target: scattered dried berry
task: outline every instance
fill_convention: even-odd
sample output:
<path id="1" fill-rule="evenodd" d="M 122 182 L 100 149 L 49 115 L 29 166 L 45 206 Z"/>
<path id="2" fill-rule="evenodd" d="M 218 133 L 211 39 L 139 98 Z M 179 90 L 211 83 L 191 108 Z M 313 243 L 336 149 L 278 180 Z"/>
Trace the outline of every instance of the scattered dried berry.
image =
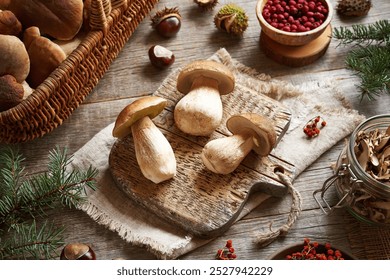
<path id="1" fill-rule="evenodd" d="M 318 242 L 311 242 L 309 238 L 305 238 L 304 241 L 302 250 L 298 252 L 295 252 L 286 256 L 286 260 L 344 260 L 344 257 L 341 251 L 331 248 L 330 243 L 326 243 L 324 246 L 320 246 Z"/>
<path id="2" fill-rule="evenodd" d="M 237 258 L 237 256 L 235 253 L 235 249 L 234 249 L 232 244 L 232 240 L 227 240 L 225 247 L 221 249 L 218 249 L 216 256 L 216 259 L 219 260 L 233 260 Z"/>
<path id="3" fill-rule="evenodd" d="M 320 133 L 320 129 L 321 129 L 327 125 L 326 121 L 319 116 L 318 116 L 314 118 L 310 120 L 309 120 L 303 129 L 303 132 L 310 138 L 312 138 L 318 136 Z M 319 126 L 318 128 L 318 124 L 320 124 Z"/>

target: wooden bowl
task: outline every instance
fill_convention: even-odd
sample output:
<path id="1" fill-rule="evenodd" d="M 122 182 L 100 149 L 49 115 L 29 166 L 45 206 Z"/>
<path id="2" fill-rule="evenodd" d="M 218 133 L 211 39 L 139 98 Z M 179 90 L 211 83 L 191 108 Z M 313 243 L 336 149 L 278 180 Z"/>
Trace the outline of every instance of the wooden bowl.
<path id="1" fill-rule="evenodd" d="M 268 259 L 273 260 L 287 260 L 287 255 L 290 255 L 294 253 L 299 252 L 303 250 L 303 242 L 293 244 L 285 247 L 271 255 Z M 338 248 L 332 247 L 333 250 L 339 250 L 342 254 L 343 258 L 346 260 L 357 260 L 357 258 L 350 253 L 345 251 L 345 250 Z M 323 244 L 319 244 L 318 248 L 315 250 L 319 253 L 324 253 L 326 252 L 325 245 Z"/>
<path id="2" fill-rule="evenodd" d="M 323 33 L 330 23 L 332 19 L 334 11 L 330 0 L 319 0 L 324 3 L 328 10 L 328 15 L 324 22 L 318 27 L 312 30 L 304 32 L 291 32 L 283 31 L 274 27 L 267 22 L 264 18 L 262 14 L 263 8 L 268 0 L 258 0 L 256 7 L 256 13 L 261 29 L 268 37 L 277 42 L 283 45 L 292 46 L 300 46 L 305 45 L 317 38 Z"/>

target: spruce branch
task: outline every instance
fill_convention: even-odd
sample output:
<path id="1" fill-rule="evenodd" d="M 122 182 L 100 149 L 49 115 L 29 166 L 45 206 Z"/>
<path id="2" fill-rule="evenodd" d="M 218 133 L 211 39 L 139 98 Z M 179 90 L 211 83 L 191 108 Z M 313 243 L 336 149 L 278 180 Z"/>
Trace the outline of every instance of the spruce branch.
<path id="1" fill-rule="evenodd" d="M 372 24 L 366 25 L 354 25 L 350 28 L 343 27 L 335 28 L 332 36 L 336 39 L 340 40 L 340 44 L 345 45 L 352 45 L 352 50 L 350 50 L 345 59 L 347 67 L 355 72 L 353 73 L 360 78 L 361 82 L 358 87 L 361 94 L 361 100 L 365 97 L 372 101 L 383 92 L 390 94 L 390 22 L 387 20 L 381 20 Z"/>
<path id="2" fill-rule="evenodd" d="M 0 245 L 0 257 L 5 256 L 9 258 L 48 256 L 52 256 L 52 247 L 58 246 L 60 233 L 64 230 L 48 226 L 46 221 L 41 228 L 37 228 L 35 222 L 36 218 L 45 218 L 50 209 L 61 207 L 76 207 L 85 200 L 86 189 L 95 190 L 95 178 L 98 171 L 90 166 L 86 171 L 69 168 L 73 158 L 67 155 L 66 150 L 56 149 L 49 154 L 48 170 L 28 177 L 21 165 L 24 159 L 10 148 L 0 151 Z M 4 240 L 6 235 L 13 238 Z M 32 252 L 36 250 L 37 256 Z"/>
<path id="3" fill-rule="evenodd" d="M 46 222 L 40 227 L 37 226 L 34 219 L 31 224 L 19 224 L 15 230 L 16 234 L 7 239 L 3 242 L 0 242 L 0 259 L 27 259 L 31 258 L 36 259 L 49 259 L 56 255 L 56 249 L 64 244 L 63 239 L 63 234 L 64 228 L 57 228 L 52 224 Z"/>
<path id="4" fill-rule="evenodd" d="M 333 31 L 332 37 L 339 40 L 341 44 L 361 44 L 368 45 L 373 43 L 380 44 L 388 44 L 390 41 L 390 22 L 387 20 L 379 20 L 379 21 L 366 25 L 361 24 L 353 25 L 350 27 L 343 27 L 335 28 Z"/>

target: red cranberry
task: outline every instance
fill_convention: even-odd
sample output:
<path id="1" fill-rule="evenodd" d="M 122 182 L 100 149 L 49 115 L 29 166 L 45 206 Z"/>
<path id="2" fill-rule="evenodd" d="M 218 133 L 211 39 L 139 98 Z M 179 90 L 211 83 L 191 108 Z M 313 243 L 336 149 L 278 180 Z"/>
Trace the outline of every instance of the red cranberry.
<path id="1" fill-rule="evenodd" d="M 262 14 L 265 20 L 271 24 L 272 26 L 281 30 L 293 32 L 304 32 L 316 28 L 322 24 L 328 13 L 328 9 L 324 7 L 322 0 L 269 0 L 265 5 Z"/>

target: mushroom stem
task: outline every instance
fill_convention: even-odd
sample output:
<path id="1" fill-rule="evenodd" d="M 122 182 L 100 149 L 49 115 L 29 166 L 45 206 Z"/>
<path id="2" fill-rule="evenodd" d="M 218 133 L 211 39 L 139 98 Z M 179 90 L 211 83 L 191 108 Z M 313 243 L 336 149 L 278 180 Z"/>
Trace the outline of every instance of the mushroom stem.
<path id="1" fill-rule="evenodd" d="M 218 81 L 201 75 L 193 81 L 190 92 L 177 103 L 174 113 L 175 122 L 182 131 L 189 134 L 197 136 L 206 136 L 212 133 L 220 124 L 222 120 L 223 108 L 218 87 Z"/>
<path id="2" fill-rule="evenodd" d="M 151 117 L 146 116 L 135 122 L 131 127 L 134 142 L 136 158 L 142 173 L 146 178 L 157 184 L 173 177 L 176 173 L 176 160 L 171 146 L 168 141 L 159 129 L 155 125 L 150 118 Z"/>
<path id="3" fill-rule="evenodd" d="M 229 137 L 219 138 L 211 141 L 207 143 L 203 149 L 201 157 L 206 167 L 211 171 L 218 174 L 228 174 L 234 171 L 248 154 L 251 151 L 254 144 L 253 137 L 251 133 L 245 133 L 241 134 L 237 134 Z"/>

